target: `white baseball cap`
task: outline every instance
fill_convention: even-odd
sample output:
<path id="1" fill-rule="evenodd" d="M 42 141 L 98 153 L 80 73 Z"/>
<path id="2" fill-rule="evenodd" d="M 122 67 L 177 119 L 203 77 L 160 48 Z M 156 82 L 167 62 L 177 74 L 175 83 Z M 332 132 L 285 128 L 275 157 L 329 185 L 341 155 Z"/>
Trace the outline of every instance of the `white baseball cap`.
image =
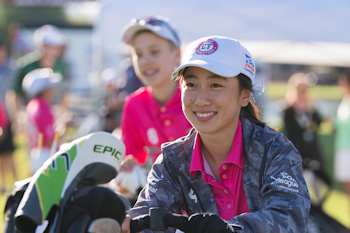
<path id="1" fill-rule="evenodd" d="M 175 44 L 176 47 L 180 47 L 181 45 L 180 39 L 177 31 L 174 26 L 171 25 L 169 19 L 165 17 L 161 16 L 157 16 L 155 17 L 149 17 L 138 19 L 135 18 L 131 20 L 131 22 L 125 26 L 122 30 L 122 38 L 123 42 L 129 45 L 131 45 L 134 35 L 139 31 L 147 29 L 160 36 L 161 37 L 171 41 Z"/>
<path id="2" fill-rule="evenodd" d="M 47 24 L 42 26 L 35 30 L 34 34 L 33 35 L 33 40 L 34 44 L 38 47 L 44 44 L 52 46 L 58 46 L 62 45 L 66 43 L 66 39 L 65 37 L 57 27 L 52 25 Z"/>
<path id="3" fill-rule="evenodd" d="M 247 49 L 242 46 L 240 42 L 234 39 L 220 36 L 210 36 L 208 37 L 204 37 L 197 40 L 188 45 L 181 59 L 180 65 L 173 72 L 172 78 L 175 79 L 182 74 L 183 70 L 187 67 L 193 66 L 202 68 L 224 77 L 231 77 L 236 76 L 241 73 L 245 75 L 251 79 L 253 84 L 255 80 L 255 65 L 251 55 Z"/>
<path id="4" fill-rule="evenodd" d="M 25 93 L 30 97 L 34 97 L 43 91 L 50 87 L 54 87 L 55 86 L 61 81 L 62 77 L 59 73 L 54 73 L 52 69 L 50 68 L 43 68 L 39 69 L 36 69 L 30 72 L 26 75 L 25 76 L 22 82 L 22 87 Z"/>

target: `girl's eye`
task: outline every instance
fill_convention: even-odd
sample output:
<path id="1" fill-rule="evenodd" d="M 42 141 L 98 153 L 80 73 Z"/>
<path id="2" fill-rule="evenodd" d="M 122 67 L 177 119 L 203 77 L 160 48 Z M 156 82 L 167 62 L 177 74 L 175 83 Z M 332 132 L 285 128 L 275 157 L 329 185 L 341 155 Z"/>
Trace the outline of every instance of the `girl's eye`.
<path id="1" fill-rule="evenodd" d="M 215 83 L 210 86 L 214 87 L 223 87 L 219 84 Z"/>
<path id="2" fill-rule="evenodd" d="M 196 85 L 192 83 L 186 83 L 186 86 L 189 87 L 194 87 Z"/>

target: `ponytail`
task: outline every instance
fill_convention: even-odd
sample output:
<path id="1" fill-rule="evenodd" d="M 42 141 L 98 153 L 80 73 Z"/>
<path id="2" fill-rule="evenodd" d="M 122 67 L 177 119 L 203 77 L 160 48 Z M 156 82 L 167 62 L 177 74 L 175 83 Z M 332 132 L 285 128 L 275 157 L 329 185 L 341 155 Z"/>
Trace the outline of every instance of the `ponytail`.
<path id="1" fill-rule="evenodd" d="M 257 125 L 264 127 L 265 123 L 260 120 L 261 118 L 261 111 L 251 100 L 246 107 L 241 107 L 240 117 L 243 118 L 245 118 Z M 237 76 L 239 81 L 240 91 L 244 90 L 245 89 L 250 91 L 253 92 L 253 87 L 251 79 L 247 77 L 247 76 L 243 74 L 240 74 Z"/>

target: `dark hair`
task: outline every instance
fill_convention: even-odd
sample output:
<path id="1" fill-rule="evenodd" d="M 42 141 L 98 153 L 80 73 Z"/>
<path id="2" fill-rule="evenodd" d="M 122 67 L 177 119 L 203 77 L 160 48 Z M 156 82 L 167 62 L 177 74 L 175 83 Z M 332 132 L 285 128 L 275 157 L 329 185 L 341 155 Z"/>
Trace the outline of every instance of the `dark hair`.
<path id="1" fill-rule="evenodd" d="M 248 105 L 245 107 L 241 107 L 240 117 L 242 118 L 242 117 L 247 119 L 257 125 L 264 127 L 265 123 L 260 120 L 261 118 L 261 110 L 251 101 L 249 101 Z M 245 89 L 250 91 L 253 92 L 253 85 L 251 79 L 242 73 L 238 75 L 237 76 L 239 83 L 239 87 L 240 91 L 241 91 Z"/>

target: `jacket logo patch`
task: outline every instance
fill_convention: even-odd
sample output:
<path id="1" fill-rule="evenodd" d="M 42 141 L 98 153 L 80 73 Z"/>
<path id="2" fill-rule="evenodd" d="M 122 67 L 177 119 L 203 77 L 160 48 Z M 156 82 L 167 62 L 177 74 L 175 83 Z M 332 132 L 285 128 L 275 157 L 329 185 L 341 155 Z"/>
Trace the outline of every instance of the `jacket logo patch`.
<path id="1" fill-rule="evenodd" d="M 281 172 L 279 176 L 279 177 L 276 178 L 272 176 L 271 177 L 274 181 L 273 180 L 272 184 L 277 186 L 277 187 L 285 189 L 298 193 L 300 191 L 298 190 L 299 186 L 295 179 L 287 173 L 285 172 Z"/>

